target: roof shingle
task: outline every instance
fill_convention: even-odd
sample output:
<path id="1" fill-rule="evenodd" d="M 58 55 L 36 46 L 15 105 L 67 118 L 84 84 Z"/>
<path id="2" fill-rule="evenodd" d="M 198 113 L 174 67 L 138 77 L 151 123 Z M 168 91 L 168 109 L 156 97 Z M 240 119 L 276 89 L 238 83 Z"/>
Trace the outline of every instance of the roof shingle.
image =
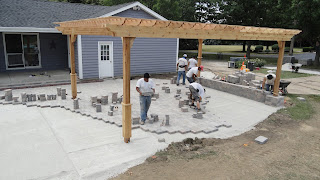
<path id="1" fill-rule="evenodd" d="M 101 16 L 134 3 L 134 2 L 113 6 L 107 6 L 91 5 L 75 3 L 59 2 L 54 2 L 43 0 L 0 0 L 0 27 L 25 27 L 48 28 L 52 28 L 56 26 L 53 22 L 57 22 L 82 19 L 93 18 Z"/>

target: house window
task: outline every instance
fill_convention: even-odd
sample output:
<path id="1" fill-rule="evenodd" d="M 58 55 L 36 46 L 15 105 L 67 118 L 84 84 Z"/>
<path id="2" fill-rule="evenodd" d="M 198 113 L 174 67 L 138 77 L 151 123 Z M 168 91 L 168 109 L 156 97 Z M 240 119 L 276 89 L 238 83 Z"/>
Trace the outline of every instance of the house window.
<path id="1" fill-rule="evenodd" d="M 40 67 L 39 48 L 38 38 L 38 34 L 4 34 L 5 48 L 7 69 L 22 69 Z"/>

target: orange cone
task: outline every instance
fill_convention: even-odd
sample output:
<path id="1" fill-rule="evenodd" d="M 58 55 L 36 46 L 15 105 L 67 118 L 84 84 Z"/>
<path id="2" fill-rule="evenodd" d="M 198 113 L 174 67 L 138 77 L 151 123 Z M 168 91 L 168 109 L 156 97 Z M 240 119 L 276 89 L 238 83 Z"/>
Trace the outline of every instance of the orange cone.
<path id="1" fill-rule="evenodd" d="M 243 62 L 240 70 L 243 70 L 244 64 L 244 60 Z"/>

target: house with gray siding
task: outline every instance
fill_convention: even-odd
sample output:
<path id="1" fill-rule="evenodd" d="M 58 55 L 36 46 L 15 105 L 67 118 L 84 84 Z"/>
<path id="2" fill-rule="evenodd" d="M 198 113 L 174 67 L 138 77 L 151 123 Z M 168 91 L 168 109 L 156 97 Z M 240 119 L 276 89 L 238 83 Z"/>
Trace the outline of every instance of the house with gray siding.
<path id="1" fill-rule="evenodd" d="M 103 6 L 61 2 L 54 2 L 43 0 L 0 0 L 0 72 L 17 71 L 33 71 L 38 70 L 42 71 L 66 69 L 70 68 L 69 48 L 68 45 L 69 38 L 54 28 L 56 22 L 101 17 L 114 16 L 166 20 L 165 18 L 138 2 L 129 3 L 113 6 Z M 107 77 L 122 76 L 122 41 L 120 37 L 78 35 L 75 45 L 76 71 L 80 79 L 103 78 Z M 172 38 L 136 38 L 131 49 L 131 74 L 158 73 L 175 72 L 178 52 L 178 39 Z"/>

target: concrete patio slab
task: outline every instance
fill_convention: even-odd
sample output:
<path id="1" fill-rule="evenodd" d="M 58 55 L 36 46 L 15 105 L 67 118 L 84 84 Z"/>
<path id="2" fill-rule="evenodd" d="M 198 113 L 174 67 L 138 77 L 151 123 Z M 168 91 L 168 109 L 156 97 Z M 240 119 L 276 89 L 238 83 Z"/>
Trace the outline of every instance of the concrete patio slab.
<path id="1" fill-rule="evenodd" d="M 156 152 L 165 148 L 172 142 L 180 141 L 188 137 L 209 138 L 227 138 L 238 135 L 251 129 L 258 123 L 262 121 L 278 109 L 267 105 L 233 95 L 207 88 L 208 102 L 206 106 L 207 112 L 202 119 L 192 119 L 192 112 L 182 112 L 178 107 L 178 101 L 174 97 L 174 93 L 166 94 L 160 87 L 169 80 L 153 79 L 160 86 L 156 86 L 156 91 L 160 93 L 160 98 L 152 102 L 150 112 L 159 114 L 159 121 L 133 130 L 130 144 L 123 143 L 122 130 L 117 123 L 121 122 L 121 104 L 116 104 L 119 108 L 112 117 L 107 115 L 110 103 L 102 107 L 102 113 L 97 113 L 90 103 L 90 96 L 109 95 L 116 90 L 122 95 L 122 80 L 107 80 L 103 82 L 82 84 L 78 84 L 78 95 L 80 108 L 79 113 L 73 112 L 73 102 L 70 95 L 70 85 L 60 86 L 67 89 L 67 99 L 62 101 L 60 96 L 55 100 L 40 102 L 41 101 L 30 102 L 26 105 L 37 105 L 29 108 L 25 105 L 1 105 L 5 101 L 0 99 L 0 127 L 1 133 L 0 146 L 5 148 L 0 148 L 0 166 L 4 173 L 0 174 L 0 179 L 106 179 L 125 171 L 129 168 L 141 163 Z M 13 96 L 19 96 L 23 92 L 37 94 L 57 94 L 56 86 L 13 90 Z M 131 80 L 131 101 L 133 105 L 133 116 L 139 116 L 139 105 L 138 96 L 134 88 L 137 80 Z M 170 126 L 160 126 L 161 119 L 163 119 L 165 114 L 170 114 Z M 167 84 L 175 92 L 176 86 Z M 187 88 L 180 88 L 183 96 Z M 158 142 L 159 138 L 164 138 L 166 142 Z M 40 108 L 49 104 L 51 108 Z M 0 97 L 5 92 L 0 91 Z M 166 132 L 157 134 L 156 132 Z"/>

